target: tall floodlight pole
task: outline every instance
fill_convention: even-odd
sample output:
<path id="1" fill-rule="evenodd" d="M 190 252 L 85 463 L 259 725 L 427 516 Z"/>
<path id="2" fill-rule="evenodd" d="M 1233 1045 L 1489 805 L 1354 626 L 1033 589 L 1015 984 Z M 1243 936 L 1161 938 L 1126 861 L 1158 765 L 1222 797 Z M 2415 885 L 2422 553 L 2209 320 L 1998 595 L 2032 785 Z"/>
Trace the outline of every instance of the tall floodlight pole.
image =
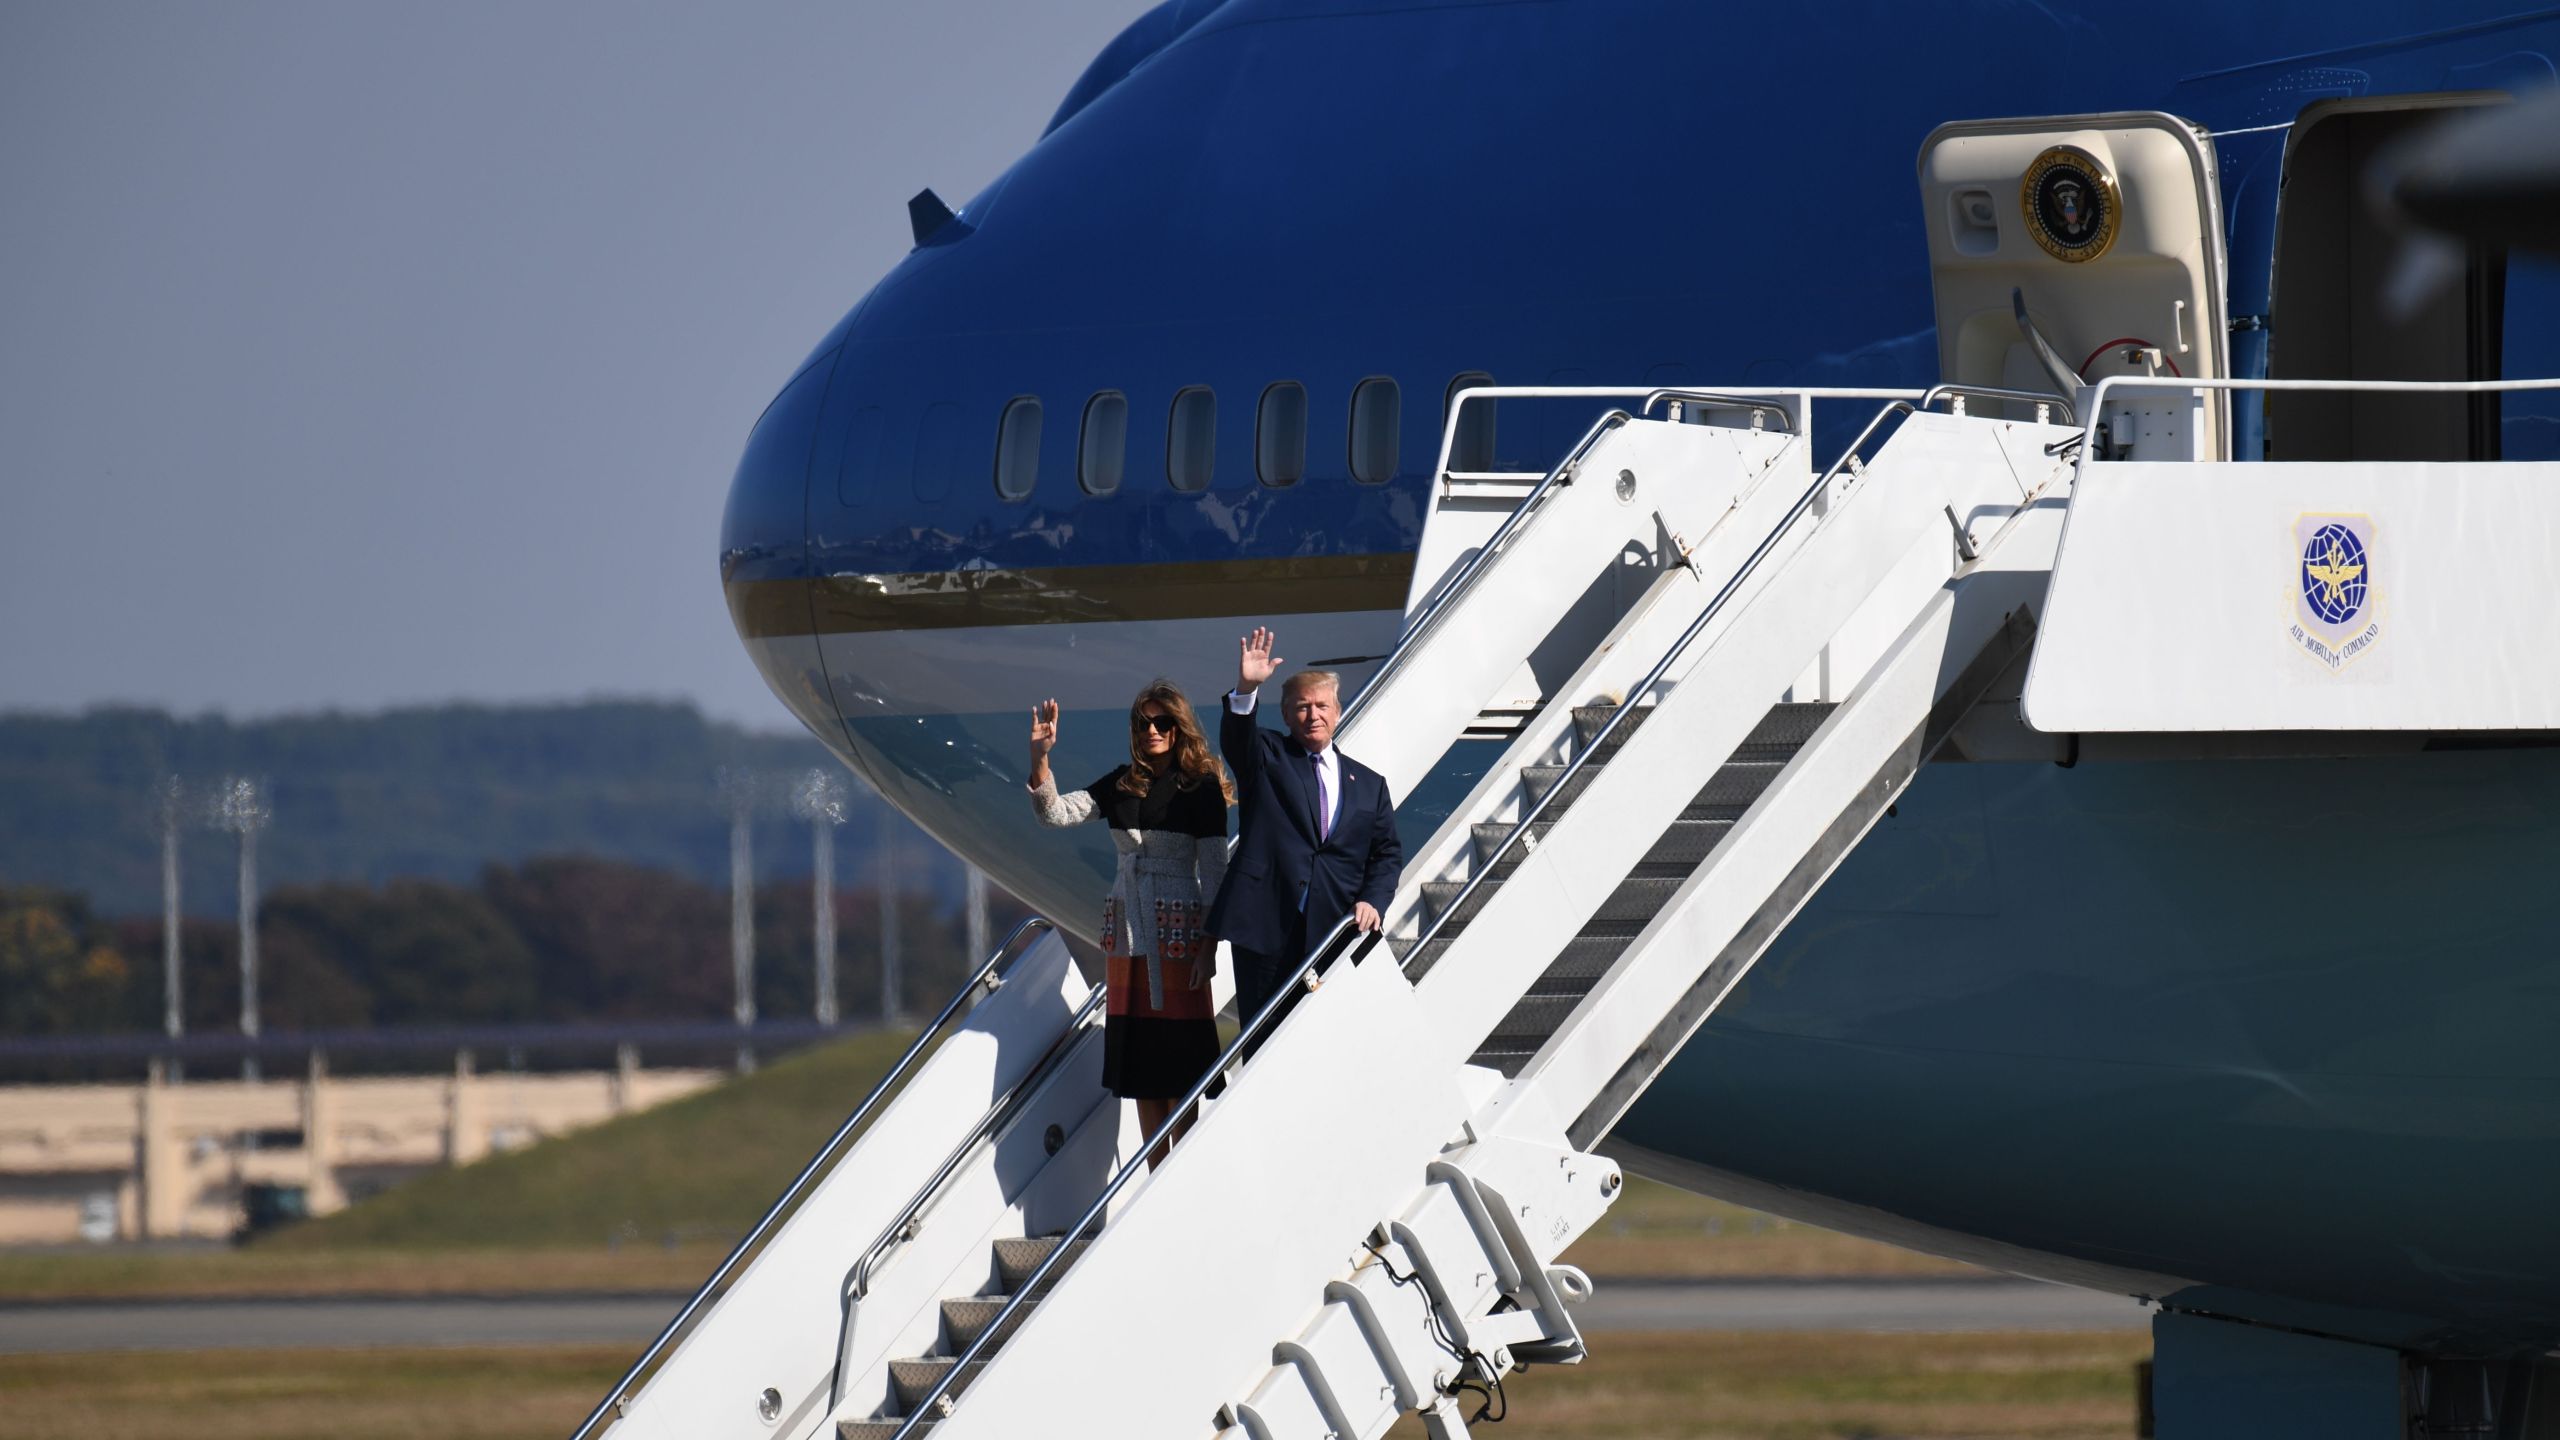
<path id="1" fill-rule="evenodd" d="M 184 1027 L 181 975 L 179 832 L 186 818 L 184 785 L 175 775 L 165 777 L 158 791 L 162 847 L 164 992 L 164 1032 L 172 1043 L 182 1038 Z M 182 1078 L 181 1062 L 172 1057 L 168 1074 L 172 1080 Z"/>
<path id="2" fill-rule="evenodd" d="M 793 798 L 794 812 L 811 826 L 814 941 L 815 958 L 813 1015 L 818 1024 L 829 1027 L 838 1024 L 839 1012 L 836 976 L 836 932 L 832 889 L 834 866 L 834 828 L 846 819 L 846 789 L 836 774 L 821 768 L 811 768 L 795 788 Z"/>
<path id="3" fill-rule="evenodd" d="M 881 1004 L 883 1024 L 894 1024 L 902 1009 L 900 981 L 901 947 L 898 883 L 898 854 L 894 812 L 884 802 L 878 809 L 877 830 L 878 844 L 877 865 L 881 936 Z"/>
<path id="4" fill-rule="evenodd" d="M 260 1035 L 258 956 L 256 856 L 257 835 L 271 820 L 271 808 L 255 780 L 235 777 L 226 782 L 216 807 L 217 825 L 238 835 L 238 898 L 241 993 L 240 1032 L 252 1045 L 243 1062 L 243 1079 L 254 1082 L 260 1078 L 259 1062 L 253 1045 Z"/>
<path id="5" fill-rule="evenodd" d="M 988 885 L 985 873 L 973 864 L 966 867 L 965 897 L 967 964 L 972 967 L 986 963 L 989 943 Z"/>
<path id="6" fill-rule="evenodd" d="M 751 1031 L 755 1021 L 752 847 L 751 824 L 757 789 L 755 777 L 744 769 L 724 769 L 719 772 L 719 787 L 730 814 L 732 915 L 731 934 L 735 990 L 734 1017 L 742 1032 Z M 756 1064 L 752 1048 L 743 1033 L 736 1057 L 739 1073 L 750 1073 Z"/>

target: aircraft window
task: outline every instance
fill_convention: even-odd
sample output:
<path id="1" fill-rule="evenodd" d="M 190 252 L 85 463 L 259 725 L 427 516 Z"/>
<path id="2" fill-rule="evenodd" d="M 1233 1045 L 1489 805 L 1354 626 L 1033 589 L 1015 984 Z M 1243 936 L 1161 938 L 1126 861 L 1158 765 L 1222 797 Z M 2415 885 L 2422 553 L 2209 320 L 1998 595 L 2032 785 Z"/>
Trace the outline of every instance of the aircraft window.
<path id="1" fill-rule="evenodd" d="M 1167 477 L 1175 490 L 1194 494 L 1208 489 L 1213 473 L 1215 426 L 1215 393 L 1207 387 L 1189 387 L 1177 393 L 1172 403 L 1167 442 Z"/>
<path id="2" fill-rule="evenodd" d="M 1305 476 L 1306 463 L 1307 406 L 1304 386 L 1292 380 L 1274 383 L 1263 392 L 1258 410 L 1256 461 L 1258 477 L 1264 485 L 1277 488 L 1294 485 Z"/>
<path id="3" fill-rule="evenodd" d="M 1018 501 L 1030 495 L 1036 485 L 1043 406 L 1036 397 L 1026 396 L 1013 399 L 1005 408 L 1000 423 L 995 466 L 995 486 L 1001 498 Z"/>
<path id="4" fill-rule="evenodd" d="M 959 410 L 953 403 L 945 401 L 929 405 L 920 419 L 911 473 L 914 496 L 920 501 L 938 502 L 947 495 L 956 462 L 959 432 Z"/>
<path id="5" fill-rule="evenodd" d="M 1350 430 L 1350 460 L 1354 479 L 1365 484 L 1383 484 L 1395 477 L 1400 443 L 1400 395 L 1396 382 L 1386 377 L 1361 381 L 1353 397 Z"/>
<path id="6" fill-rule="evenodd" d="M 1460 473 L 1484 473 L 1495 469 L 1495 444 L 1498 401 L 1478 400 L 1467 405 L 1458 417 L 1460 424 L 1450 443 L 1448 469 Z M 1453 378 L 1444 394 L 1443 427 L 1444 431 L 1460 390 L 1494 385 L 1494 376 L 1484 372 L 1465 372 Z"/>
<path id="7" fill-rule="evenodd" d="M 1079 461 L 1079 485 L 1092 495 L 1112 495 L 1120 486 L 1124 468 L 1128 410 L 1127 398 L 1118 391 L 1105 391 L 1091 397 L 1083 414 Z"/>

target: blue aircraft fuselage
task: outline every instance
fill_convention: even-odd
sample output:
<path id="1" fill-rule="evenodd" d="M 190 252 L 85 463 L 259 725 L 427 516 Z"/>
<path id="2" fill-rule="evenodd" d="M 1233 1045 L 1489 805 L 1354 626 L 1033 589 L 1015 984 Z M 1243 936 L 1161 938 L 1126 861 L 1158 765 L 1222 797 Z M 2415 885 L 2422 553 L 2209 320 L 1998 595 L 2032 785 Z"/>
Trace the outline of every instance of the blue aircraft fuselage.
<path id="1" fill-rule="evenodd" d="M 1162 673 L 1204 698 L 1231 682 L 1235 634 L 1267 619 L 1293 661 L 1377 656 L 1396 634 L 1452 383 L 1923 386 L 1938 379 L 1929 269 L 1911 166 L 1922 137 L 1948 119 L 2161 109 L 2216 131 L 2233 316 L 2265 318 L 2285 126 L 2325 97 L 2528 88 L 2553 82 L 2560 15 L 2469 1 L 2149 7 L 2064 2 L 1733 7 L 1668 0 L 1451 3 L 1167 3 L 1113 42 L 1030 152 L 913 251 L 824 337 L 757 426 L 729 496 L 721 576 L 741 636 L 793 712 L 917 821 L 1035 906 L 1091 927 L 1110 865 L 1102 838 L 1037 828 L 1021 795 L 1027 707 L 1055 695 L 1067 709 L 1058 768 L 1073 783 L 1116 763 L 1128 693 Z M 2560 905 L 2540 878 L 2560 865 L 2560 751 L 2511 747 L 2358 759 L 1931 766 L 1619 1128 L 1618 1138 L 1752 1203 L 2025 1271 L 2164 1297 L 2192 1308 L 2409 1348 L 2496 1353 L 2560 1346 L 2560 1047 Z M 2508 375 L 2560 375 L 2560 286 L 2520 265 L 2509 272 L 2503 364 Z M 1597 408 L 1508 404 L 1494 444 L 1504 468 L 1551 461 Z M 1304 476 L 1275 486 L 1256 440 L 1262 397 L 1278 381 L 1304 387 Z M 1392 475 L 1355 476 L 1354 393 L 1392 380 Z M 1033 465 L 998 471 L 999 427 L 1019 400 L 1039 401 Z M 2512 406 L 2507 456 L 2560 454 L 2551 414 Z M 1471 761 L 1406 803 L 1408 841 L 1429 833 Z M 2262 322 L 2233 343 L 2237 373 L 2265 373 Z M 1092 434 L 1116 404 L 1126 423 L 1115 457 Z"/>

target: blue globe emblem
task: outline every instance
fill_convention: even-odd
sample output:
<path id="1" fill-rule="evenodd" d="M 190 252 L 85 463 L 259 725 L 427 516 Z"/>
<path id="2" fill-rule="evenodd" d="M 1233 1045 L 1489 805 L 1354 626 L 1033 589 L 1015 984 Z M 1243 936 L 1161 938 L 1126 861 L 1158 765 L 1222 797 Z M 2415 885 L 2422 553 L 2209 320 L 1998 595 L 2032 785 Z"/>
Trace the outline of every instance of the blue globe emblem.
<path id="1" fill-rule="evenodd" d="M 2364 605 L 2368 591 L 2368 555 L 2360 540 L 2346 525 L 2335 523 L 2321 526 L 2308 541 L 2303 554 L 2301 584 L 2305 604 L 2314 616 L 2327 625 L 2343 625 L 2352 619 Z"/>

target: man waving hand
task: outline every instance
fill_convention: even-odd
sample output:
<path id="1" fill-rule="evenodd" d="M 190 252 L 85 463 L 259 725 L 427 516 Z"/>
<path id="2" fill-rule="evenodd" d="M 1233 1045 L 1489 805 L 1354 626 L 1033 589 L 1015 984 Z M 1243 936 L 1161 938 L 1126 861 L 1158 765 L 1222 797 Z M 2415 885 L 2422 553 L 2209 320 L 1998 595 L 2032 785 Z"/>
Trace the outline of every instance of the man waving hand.
<path id="1" fill-rule="evenodd" d="M 1260 689 L 1278 670 L 1272 631 L 1259 627 L 1240 641 L 1238 684 L 1227 696 L 1219 734 L 1222 753 L 1237 782 L 1241 826 L 1237 848 L 1206 924 L 1210 933 L 1229 942 L 1236 958 L 1238 1017 L 1249 1021 L 1347 913 L 1362 931 L 1376 931 L 1401 875 L 1402 855 L 1391 796 L 1384 779 L 1341 753 L 1331 744 L 1340 715 L 1339 676 L 1323 670 L 1300 671 L 1283 683 L 1281 705 L 1286 735 L 1263 729 L 1254 722 Z M 1248 1043 L 1248 1055 L 1270 1031 Z"/>

